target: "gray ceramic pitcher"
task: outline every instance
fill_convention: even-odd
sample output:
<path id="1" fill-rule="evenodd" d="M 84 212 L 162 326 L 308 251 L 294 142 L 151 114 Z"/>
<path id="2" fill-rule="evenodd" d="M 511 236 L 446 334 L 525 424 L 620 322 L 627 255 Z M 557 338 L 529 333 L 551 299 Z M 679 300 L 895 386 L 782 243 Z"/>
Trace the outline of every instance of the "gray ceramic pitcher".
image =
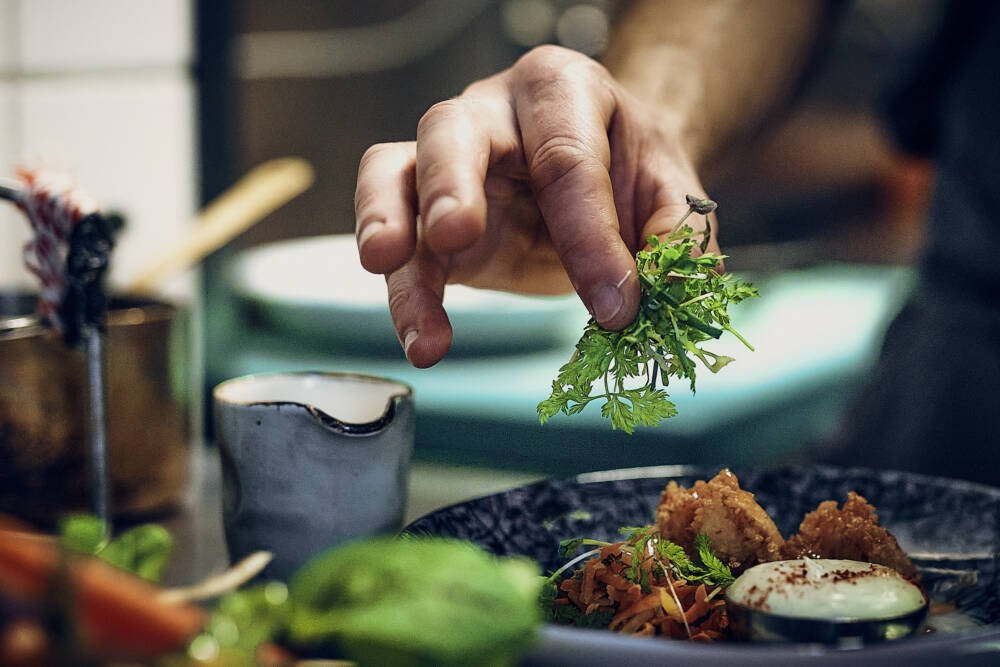
<path id="1" fill-rule="evenodd" d="M 222 463 L 224 528 L 230 559 L 234 562 L 257 550 L 271 551 L 275 558 L 261 576 L 285 580 L 312 555 L 327 547 L 360 537 L 396 532 L 401 528 L 405 511 L 408 471 L 413 439 L 412 390 L 404 384 L 382 378 L 354 374 L 291 372 L 246 376 L 221 383 L 213 391 L 216 437 Z"/>

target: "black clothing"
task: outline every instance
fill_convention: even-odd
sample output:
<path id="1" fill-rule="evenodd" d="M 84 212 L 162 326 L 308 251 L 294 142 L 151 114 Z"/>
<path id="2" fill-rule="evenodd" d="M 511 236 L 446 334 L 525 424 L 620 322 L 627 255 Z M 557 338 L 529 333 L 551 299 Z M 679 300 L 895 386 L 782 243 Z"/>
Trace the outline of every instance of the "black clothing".
<path id="1" fill-rule="evenodd" d="M 942 31 L 920 75 L 891 105 L 891 121 L 904 148 L 934 158 L 936 181 L 931 207 L 927 243 L 920 264 L 921 278 L 912 298 L 887 331 L 880 359 L 868 386 L 862 391 L 835 442 L 828 446 L 823 458 L 839 463 L 909 470 L 981 481 L 1000 486 L 1000 2 L 950 2 Z"/>

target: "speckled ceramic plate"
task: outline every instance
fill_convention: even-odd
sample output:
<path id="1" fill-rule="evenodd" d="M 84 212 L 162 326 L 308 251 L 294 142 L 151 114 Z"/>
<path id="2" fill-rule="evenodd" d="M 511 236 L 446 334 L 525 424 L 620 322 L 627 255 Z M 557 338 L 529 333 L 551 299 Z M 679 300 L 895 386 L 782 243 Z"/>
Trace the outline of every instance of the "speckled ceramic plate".
<path id="1" fill-rule="evenodd" d="M 853 649 L 808 645 L 693 644 L 685 642 L 624 637 L 607 632 L 550 626 L 543 630 L 540 643 L 525 662 L 530 665 L 657 665 L 668 664 L 729 665 L 937 665 L 952 659 L 963 665 L 1000 665 L 1000 489 L 959 481 L 897 472 L 792 466 L 766 468 L 733 468 L 743 488 L 753 492 L 785 536 L 794 533 L 802 516 L 826 499 L 844 500 L 851 489 L 861 494 L 877 508 L 881 523 L 893 532 L 919 568 L 933 600 L 954 603 L 957 612 L 934 618 L 935 631 L 912 639 Z M 665 466 L 584 474 L 566 479 L 549 480 L 445 508 L 412 522 L 407 532 L 466 538 L 497 554 L 530 556 L 550 572 L 564 563 L 557 553 L 559 541 L 571 537 L 617 538 L 619 526 L 652 524 L 661 492 L 670 479 L 685 485 L 716 475 L 718 467 Z"/>

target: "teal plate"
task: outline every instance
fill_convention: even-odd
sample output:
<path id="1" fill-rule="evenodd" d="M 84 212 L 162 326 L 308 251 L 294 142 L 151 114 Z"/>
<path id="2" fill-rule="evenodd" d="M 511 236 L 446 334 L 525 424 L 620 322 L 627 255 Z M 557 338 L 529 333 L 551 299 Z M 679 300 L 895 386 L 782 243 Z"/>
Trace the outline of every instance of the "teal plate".
<path id="1" fill-rule="evenodd" d="M 250 314 L 269 329 L 284 334 L 289 340 L 327 345 L 360 354 L 399 349 L 399 343 L 389 313 L 385 278 L 366 272 L 359 261 L 354 235 L 330 235 L 287 240 L 255 247 L 237 257 L 228 272 L 228 280 Z M 444 301 L 455 335 L 452 353 L 461 354 L 548 348 L 576 340 L 589 315 L 575 296 L 531 297 L 454 285 L 445 287 Z"/>

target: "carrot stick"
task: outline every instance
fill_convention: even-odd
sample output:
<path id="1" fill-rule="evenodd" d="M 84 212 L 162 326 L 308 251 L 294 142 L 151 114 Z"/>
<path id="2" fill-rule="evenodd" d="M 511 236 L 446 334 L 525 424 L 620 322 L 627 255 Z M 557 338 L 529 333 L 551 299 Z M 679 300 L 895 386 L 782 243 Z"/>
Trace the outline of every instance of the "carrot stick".
<path id="1" fill-rule="evenodd" d="M 0 530 L 0 587 L 9 595 L 27 600 L 42 601 L 62 567 L 71 587 L 72 614 L 86 646 L 97 655 L 139 659 L 150 658 L 180 647 L 203 627 L 206 613 L 197 605 L 164 603 L 158 599 L 159 589 L 146 581 L 92 557 L 63 554 L 56 543 L 27 533 Z"/>

